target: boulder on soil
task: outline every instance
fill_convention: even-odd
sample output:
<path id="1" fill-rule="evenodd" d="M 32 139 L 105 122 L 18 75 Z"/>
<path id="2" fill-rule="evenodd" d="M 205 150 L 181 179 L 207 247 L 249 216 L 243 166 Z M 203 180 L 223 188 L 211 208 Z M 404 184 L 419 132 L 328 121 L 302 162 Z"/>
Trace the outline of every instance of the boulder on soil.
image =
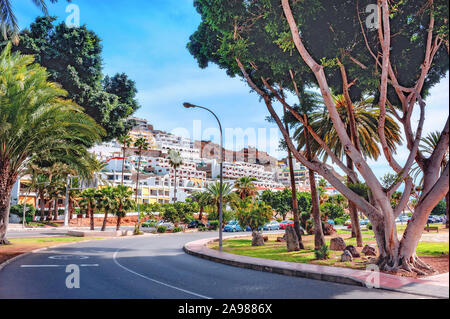
<path id="1" fill-rule="evenodd" d="M 370 245 L 366 245 L 362 250 L 362 253 L 366 256 L 377 256 L 376 252 L 376 248 L 374 246 Z"/>
<path id="2" fill-rule="evenodd" d="M 335 234 L 336 232 L 336 231 L 332 225 L 330 223 L 326 222 L 323 225 L 323 232 L 325 236 L 330 236 Z"/>
<path id="3" fill-rule="evenodd" d="M 335 237 L 330 240 L 330 248 L 328 249 L 335 251 L 344 251 L 346 246 L 344 239 L 340 237 Z"/>
<path id="4" fill-rule="evenodd" d="M 344 250 L 344 252 L 341 256 L 341 262 L 349 262 L 353 261 L 353 259 L 352 255 L 348 250 Z"/>
<path id="5" fill-rule="evenodd" d="M 352 257 L 357 258 L 361 257 L 360 253 L 357 250 L 353 245 L 349 245 L 343 250 L 346 250 L 350 252 L 352 256 Z"/>
<path id="6" fill-rule="evenodd" d="M 277 237 L 276 242 L 285 242 L 286 240 L 285 234 L 283 237 Z"/>
<path id="7" fill-rule="evenodd" d="M 293 227 L 292 226 L 288 226 L 285 233 L 287 248 L 288 252 L 294 251 L 298 251 L 300 250 L 299 241 L 296 233 Z"/>
<path id="8" fill-rule="evenodd" d="M 264 242 L 268 242 L 269 239 L 268 236 L 263 236 Z"/>
<path id="9" fill-rule="evenodd" d="M 261 233 L 260 233 L 256 231 L 252 233 L 252 246 L 263 246 L 264 244 L 264 238 Z"/>

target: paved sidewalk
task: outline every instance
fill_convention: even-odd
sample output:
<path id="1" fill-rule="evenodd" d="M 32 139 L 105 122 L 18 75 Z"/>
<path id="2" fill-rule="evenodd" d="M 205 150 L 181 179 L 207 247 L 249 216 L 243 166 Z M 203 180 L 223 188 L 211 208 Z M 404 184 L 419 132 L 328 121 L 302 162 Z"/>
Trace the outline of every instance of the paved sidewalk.
<path id="1" fill-rule="evenodd" d="M 207 248 L 206 245 L 212 241 L 211 239 L 203 239 L 185 244 L 184 249 L 186 253 L 213 261 L 239 267 L 282 274 L 292 276 L 302 277 L 345 284 L 370 287 L 373 286 L 382 289 L 437 298 L 449 298 L 449 273 L 424 279 L 418 279 L 391 275 L 382 273 L 344 268 L 314 265 L 272 260 L 230 254 Z"/>

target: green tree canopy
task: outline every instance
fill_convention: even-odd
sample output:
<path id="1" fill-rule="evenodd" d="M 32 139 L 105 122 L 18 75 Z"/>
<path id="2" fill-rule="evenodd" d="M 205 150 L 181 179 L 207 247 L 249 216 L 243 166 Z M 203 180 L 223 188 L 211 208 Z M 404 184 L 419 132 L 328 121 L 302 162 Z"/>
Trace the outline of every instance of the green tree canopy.
<path id="1" fill-rule="evenodd" d="M 38 17 L 29 29 L 23 30 L 20 34 L 21 41 L 12 50 L 34 55 L 37 63 L 47 68 L 50 80 L 59 83 L 68 92 L 68 96 L 84 109 L 86 113 L 95 119 L 97 123 L 104 127 L 107 133 L 104 140 L 108 140 L 122 136 L 132 128 L 133 122 L 127 119 L 140 107 L 135 98 L 137 91 L 134 81 L 130 80 L 125 73 L 117 74 L 112 77 L 107 76 L 103 79 L 102 68 L 102 52 L 101 39 L 92 31 L 85 26 L 77 27 L 67 27 L 65 23 L 54 25 L 55 17 Z"/>

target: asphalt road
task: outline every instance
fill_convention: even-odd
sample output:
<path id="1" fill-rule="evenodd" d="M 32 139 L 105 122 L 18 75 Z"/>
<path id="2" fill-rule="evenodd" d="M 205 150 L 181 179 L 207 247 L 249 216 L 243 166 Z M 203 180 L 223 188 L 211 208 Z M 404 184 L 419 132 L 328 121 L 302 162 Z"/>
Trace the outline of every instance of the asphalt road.
<path id="1" fill-rule="evenodd" d="M 218 233 L 182 233 L 86 242 L 35 253 L 21 258 L 5 267 L 0 273 L 0 298 L 34 298 L 57 299 L 85 298 L 156 299 L 201 299 L 205 298 L 222 299 L 268 299 L 333 298 L 418 298 L 418 296 L 386 291 L 293 277 L 239 268 L 212 262 L 185 254 L 182 249 L 185 243 L 207 237 L 216 237 Z M 78 265 L 80 272 L 80 288 L 67 288 L 66 281 L 70 273 L 66 273 L 66 267 L 70 264 Z"/>

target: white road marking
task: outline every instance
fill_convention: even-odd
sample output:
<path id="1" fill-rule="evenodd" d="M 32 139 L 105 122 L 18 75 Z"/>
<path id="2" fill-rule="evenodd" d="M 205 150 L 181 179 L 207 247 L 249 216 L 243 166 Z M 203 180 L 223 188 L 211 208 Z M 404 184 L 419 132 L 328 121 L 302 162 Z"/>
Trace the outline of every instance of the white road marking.
<path id="1" fill-rule="evenodd" d="M 24 268 L 52 268 L 61 267 L 65 267 L 68 265 L 22 265 L 19 267 Z M 81 264 L 80 267 L 99 267 L 99 264 Z"/>
<path id="2" fill-rule="evenodd" d="M 121 249 L 119 249 L 114 253 L 113 258 L 114 262 L 120 267 L 125 270 L 140 277 L 159 284 L 173 289 L 181 291 L 185 293 L 189 294 L 205 299 L 211 299 L 213 298 L 209 297 L 195 293 L 195 292 L 190 291 L 164 283 L 160 281 L 153 279 L 141 274 L 134 271 L 122 265 L 118 262 L 116 258 Z"/>

